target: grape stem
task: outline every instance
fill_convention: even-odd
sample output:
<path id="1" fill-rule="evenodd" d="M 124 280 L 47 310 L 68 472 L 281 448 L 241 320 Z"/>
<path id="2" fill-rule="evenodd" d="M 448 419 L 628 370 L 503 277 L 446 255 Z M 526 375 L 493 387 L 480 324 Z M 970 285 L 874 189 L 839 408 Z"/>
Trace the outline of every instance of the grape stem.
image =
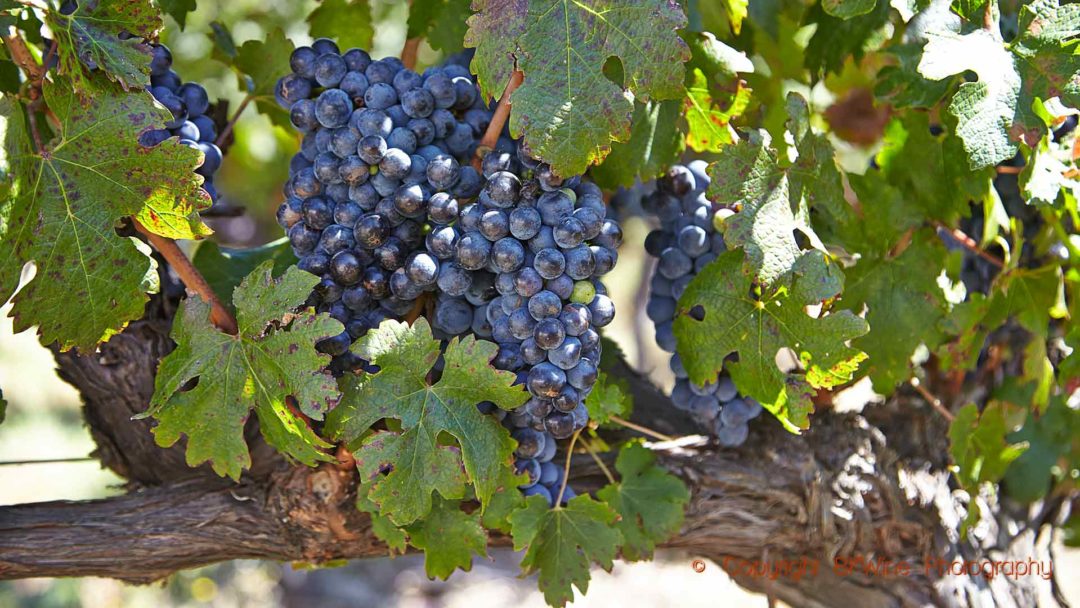
<path id="1" fill-rule="evenodd" d="M 616 481 L 611 471 L 604 463 L 592 446 L 590 441 L 586 440 L 584 443 L 586 450 L 604 474 L 610 484 L 615 484 Z"/>
<path id="2" fill-rule="evenodd" d="M 639 432 L 646 435 L 662 441 L 674 441 L 675 438 L 663 434 L 656 431 L 621 418 L 617 416 L 610 416 L 609 421 Z"/>
<path id="3" fill-rule="evenodd" d="M 568 446 L 561 485 L 553 508 L 557 509 L 561 508 L 561 503 L 565 490 L 567 486 L 570 467 L 574 447 L 583 429 L 580 429 L 574 433 Z"/>
<path id="4" fill-rule="evenodd" d="M 493 148 L 497 142 L 510 113 L 511 105 L 510 99 L 513 92 L 522 84 L 525 75 L 519 70 L 514 70 L 498 104 L 489 124 L 477 148 L 473 158 L 472 165 L 477 171 L 481 170 L 483 156 Z"/>
<path id="5" fill-rule="evenodd" d="M 405 41 L 400 58 L 406 69 L 414 70 L 417 62 L 418 48 L 421 40 L 418 36 L 413 38 L 409 38 Z"/>
<path id="6" fill-rule="evenodd" d="M 404 318 L 404 321 L 411 326 L 420 316 L 424 309 L 428 294 L 424 293 L 419 296 L 411 309 Z"/>
<path id="7" fill-rule="evenodd" d="M 224 143 L 233 130 L 240 117 L 250 103 L 253 99 L 252 95 L 248 94 L 242 101 L 233 115 L 225 126 L 215 142 L 215 143 L 219 148 L 223 147 Z"/>
<path id="8" fill-rule="evenodd" d="M 40 88 L 40 84 L 44 77 L 45 72 L 45 68 L 34 59 L 33 55 L 22 38 L 16 32 L 16 35 L 6 35 L 0 36 L 10 52 L 13 61 L 24 71 L 35 88 Z"/>
<path id="9" fill-rule="evenodd" d="M 958 228 L 951 228 L 936 219 L 933 223 L 935 227 L 947 233 L 962 246 L 982 258 L 989 262 L 998 268 L 1003 268 L 1003 262 L 998 258 L 980 248 L 975 240 Z"/>
<path id="10" fill-rule="evenodd" d="M 954 421 L 955 417 L 950 411 L 946 409 L 940 400 L 926 389 L 918 378 L 912 377 L 909 382 L 914 389 L 939 413 L 950 422 Z"/>
<path id="11" fill-rule="evenodd" d="M 140 224 L 136 219 L 132 218 L 135 229 L 145 236 L 154 247 L 161 254 L 177 273 L 186 287 L 196 293 L 211 306 L 210 321 L 221 330 L 231 335 L 238 335 L 237 321 L 217 296 L 201 274 L 173 240 L 153 233 Z"/>

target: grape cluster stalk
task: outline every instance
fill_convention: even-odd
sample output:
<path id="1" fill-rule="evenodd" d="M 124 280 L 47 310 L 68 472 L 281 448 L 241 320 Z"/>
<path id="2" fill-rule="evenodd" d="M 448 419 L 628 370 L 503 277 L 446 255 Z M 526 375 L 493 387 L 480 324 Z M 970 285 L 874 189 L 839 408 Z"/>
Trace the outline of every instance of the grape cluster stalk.
<path id="1" fill-rule="evenodd" d="M 485 401 L 476 407 L 499 418 L 517 441 L 515 469 L 527 479 L 520 487 L 525 494 L 542 494 L 553 504 L 563 481 L 562 470 L 553 463 L 559 442 L 584 428 L 589 418 L 584 402 L 596 381 L 601 347 L 597 329 L 610 323 L 616 311 L 599 278 L 614 267 L 623 235 L 618 223 L 608 218 L 600 189 L 578 176 L 566 180 L 529 155 L 527 149 L 504 133 L 476 170 L 469 164 L 492 116 L 466 66 L 452 61 L 417 74 L 395 58 L 374 60 L 362 49 L 343 52 L 331 40 L 321 39 L 292 53 L 290 74 L 278 81 L 275 95 L 303 136 L 300 152 L 293 158 L 278 218 L 303 269 L 321 277 L 309 303 L 344 324 L 345 331 L 315 346 L 333 357 L 331 371 L 376 370 L 349 349 L 352 343 L 387 318 L 399 319 L 423 309 L 437 338 L 444 340 L 470 334 L 498 345 L 493 367 L 514 373 L 531 394 L 527 405 L 508 413 Z"/>
<path id="2" fill-rule="evenodd" d="M 650 233 L 645 240 L 645 250 L 658 260 L 655 274 L 651 280 L 646 314 L 655 325 L 657 344 L 672 355 L 670 365 L 677 379 L 670 397 L 674 406 L 690 413 L 704 426 L 710 429 L 722 446 L 734 447 L 742 444 L 748 436 L 749 422 L 761 413 L 762 407 L 756 400 L 739 394 L 730 376 L 723 370 L 715 381 L 702 385 L 691 382 L 676 349 L 673 322 L 678 310 L 678 301 L 694 277 L 727 249 L 719 229 L 732 211 L 715 205 L 706 198 L 705 192 L 710 182 L 704 161 L 697 160 L 685 165 L 675 165 L 661 178 L 657 180 L 655 189 L 641 200 L 642 208 L 659 219 L 660 227 Z M 618 206 L 624 208 L 631 206 L 624 202 Z"/>

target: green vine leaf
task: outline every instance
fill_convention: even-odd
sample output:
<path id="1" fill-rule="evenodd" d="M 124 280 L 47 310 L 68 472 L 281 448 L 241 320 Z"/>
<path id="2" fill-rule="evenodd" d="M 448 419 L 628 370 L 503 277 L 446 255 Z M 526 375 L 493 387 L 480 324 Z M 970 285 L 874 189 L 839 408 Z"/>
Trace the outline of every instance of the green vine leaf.
<path id="1" fill-rule="evenodd" d="M 59 121 L 60 129 L 38 154 L 21 105 L 7 106 L 8 124 L 5 144 L 13 181 L 11 196 L 0 202 L 0 282 L 5 300 L 17 288 L 24 263 L 34 261 L 38 274 L 15 296 L 13 312 L 16 332 L 37 325 L 44 343 L 56 342 L 63 351 L 75 347 L 88 351 L 142 315 L 147 292 L 156 291 L 157 275 L 147 247 L 138 240 L 121 237 L 115 231 L 125 217 L 134 216 L 150 230 L 172 238 L 200 238 L 210 233 L 196 213 L 211 203 L 195 171 L 201 154 L 172 139 L 150 149 L 138 145 L 137 136 L 145 130 L 163 127 L 167 112 L 155 105 L 148 92 L 124 92 L 109 82 L 74 81 L 60 77 L 43 85 L 44 99 Z"/>
<path id="2" fill-rule="evenodd" d="M 620 450 L 615 465 L 621 481 L 605 486 L 596 494 L 621 516 L 615 524 L 624 539 L 621 551 L 622 557 L 633 562 L 651 558 L 657 543 L 666 540 L 678 532 L 683 522 L 685 508 L 690 498 L 690 493 L 683 482 L 655 464 L 656 458 L 654 453 L 639 442 L 624 445 Z"/>
<path id="3" fill-rule="evenodd" d="M 878 0 L 871 4 L 873 10 L 848 18 L 843 18 L 829 14 L 823 3 L 816 2 L 805 12 L 804 25 L 815 24 L 816 28 L 805 50 L 804 65 L 815 75 L 822 75 L 826 72 L 840 72 L 846 60 L 853 59 L 857 62 L 868 52 L 876 49 L 886 42 L 892 33 L 890 21 L 891 2 L 887 0 Z"/>
<path id="4" fill-rule="evenodd" d="M 733 250 L 721 255 L 693 279 L 678 303 L 678 313 L 674 326 L 678 349 L 691 380 L 699 385 L 714 382 L 722 369 L 727 369 L 741 392 L 757 400 L 778 418 L 787 429 L 794 432 L 809 425 L 808 415 L 814 409 L 811 399 L 815 389 L 832 387 L 848 381 L 866 355 L 846 343 L 868 332 L 867 323 L 849 311 L 835 312 L 814 318 L 803 309 L 834 297 L 842 290 L 843 277 L 835 265 L 828 263 L 820 252 L 809 252 L 798 261 L 791 286 L 780 286 L 757 297 L 751 297 L 751 280 L 739 270 L 744 261 L 742 250 Z M 802 369 L 783 371 L 776 365 L 776 355 L 782 349 L 792 350 Z M 739 354 L 738 362 L 724 362 L 733 352 Z"/>
<path id="5" fill-rule="evenodd" d="M 971 169 L 989 167 L 1015 156 L 1020 141 L 1030 147 L 1036 146 L 1046 133 L 1046 125 L 1032 108 L 1036 101 L 1058 96 L 1065 105 L 1080 108 L 1080 59 L 1071 43 L 1080 33 L 1080 7 L 1075 5 L 1059 6 L 1057 0 L 1041 0 L 1020 8 L 1019 23 L 1020 34 L 1011 43 L 1005 44 L 997 31 L 979 29 L 966 34 L 945 31 L 928 33 L 919 71 L 927 78 L 939 80 L 971 70 L 979 77 L 978 81 L 962 83 L 950 102 L 949 112 L 959 120 L 958 133 L 963 141 Z"/>
<path id="6" fill-rule="evenodd" d="M 424 519 L 408 528 L 410 544 L 423 551 L 425 555 L 425 570 L 429 577 L 446 580 L 457 568 L 468 572 L 471 568 L 473 555 L 487 556 L 487 535 L 480 521 L 480 512 L 467 513 L 462 510 L 459 502 L 446 500 L 439 498 L 434 502 L 431 510 Z"/>
<path id="7" fill-rule="evenodd" d="M 235 249 L 222 247 L 212 240 L 203 241 L 196 250 L 192 262 L 216 294 L 230 294 L 252 272 L 265 261 L 273 260 L 273 276 L 279 276 L 289 267 L 296 264 L 297 260 L 286 237 L 277 240 L 258 247 L 245 249 Z M 230 301 L 226 305 L 235 312 Z"/>
<path id="8" fill-rule="evenodd" d="M 467 20 L 471 15 L 471 0 L 413 0 L 410 5 L 407 34 L 409 38 L 420 37 L 426 38 L 432 48 L 448 53 L 455 53 L 461 50 L 467 30 Z"/>
<path id="9" fill-rule="evenodd" d="M 1004 438 L 1011 445 L 1028 445 L 1027 449 L 1011 462 L 1003 478 L 1010 497 L 1025 503 L 1033 502 L 1044 497 L 1052 486 L 1052 480 L 1069 476 L 1071 471 L 1080 468 L 1080 447 L 1074 439 L 1080 431 L 1080 412 L 1068 405 L 1065 398 L 1059 395 L 1051 399 L 1046 411 L 1041 414 L 1030 410 L 1022 428 Z"/>
<path id="10" fill-rule="evenodd" d="M 600 425 L 609 423 L 612 416 L 625 417 L 629 415 L 633 405 L 632 395 L 628 393 L 606 373 L 601 372 L 593 389 L 586 398 L 585 403 L 589 413 L 589 419 Z"/>
<path id="11" fill-rule="evenodd" d="M 897 385 L 911 378 L 911 357 L 920 344 L 934 350 L 946 337 L 938 326 L 946 314 L 944 296 L 936 281 L 943 270 L 946 251 L 934 231 L 922 230 L 913 235 L 911 244 L 898 255 L 892 257 L 887 250 L 869 253 L 847 272 L 843 306 L 856 313 L 866 306 L 870 332 L 852 342 L 854 346 L 867 353 L 867 370 L 876 391 L 889 396 Z"/>
<path id="12" fill-rule="evenodd" d="M 723 227 L 724 237 L 729 247 L 743 247 L 746 251 L 746 272 L 769 287 L 787 279 L 803 252 L 794 232 L 802 233 L 818 250 L 825 250 L 810 223 L 810 206 L 845 206 L 840 174 L 835 162 L 832 147 L 824 136 L 815 134 L 809 129 L 807 104 L 799 95 L 792 94 L 788 96 L 789 127 L 795 140 L 798 157 L 793 164 L 782 165 L 765 132 L 759 131 L 748 141 L 725 147 L 709 169 L 712 180 L 707 193 L 712 201 L 740 210 L 727 219 Z"/>
<path id="13" fill-rule="evenodd" d="M 871 12 L 877 4 L 876 0 L 822 0 L 821 4 L 824 11 L 831 16 L 843 19 L 848 19 Z"/>
<path id="14" fill-rule="evenodd" d="M 665 0 L 479 0 L 473 4 L 476 14 L 471 18 L 464 46 L 477 48 L 472 67 L 486 96 L 499 97 L 515 67 L 525 74 L 524 84 L 512 95 L 511 132 L 516 137 L 523 136 L 533 154 L 550 163 L 559 175 L 577 175 L 609 153 L 611 141 L 626 141 L 630 135 L 630 120 L 635 96 L 643 101 L 679 98 L 683 92 L 684 63 L 689 57 L 688 48 L 675 32 L 687 22 L 678 4 Z M 620 59 L 624 82 L 614 83 L 605 76 L 603 68 L 611 56 Z"/>
<path id="15" fill-rule="evenodd" d="M 1062 276 L 1060 268 L 1050 265 L 1035 269 L 1013 269 L 999 275 L 995 280 L 989 297 L 977 293 L 971 294 L 968 300 L 956 306 L 948 317 L 941 321 L 942 330 L 956 337 L 952 341 L 945 343 L 939 351 L 944 369 L 973 369 L 978 361 L 978 356 L 988 334 L 1006 322 L 1009 318 L 1013 318 L 1040 340 L 1047 340 L 1050 319 L 1061 315 L 1058 305 L 1062 290 Z"/>
<path id="16" fill-rule="evenodd" d="M 286 38 L 281 28 L 277 28 L 268 34 L 265 41 L 251 40 L 244 43 L 238 50 L 232 66 L 238 73 L 238 84 L 240 91 L 252 96 L 259 112 L 269 117 L 274 124 L 288 129 L 292 129 L 287 111 L 277 104 L 274 95 L 274 89 L 278 80 L 290 72 L 289 59 L 295 47 L 291 40 Z"/>
<path id="17" fill-rule="evenodd" d="M 336 41 L 341 47 L 343 51 L 351 47 L 371 48 L 374 31 L 371 16 L 371 10 L 368 0 L 324 0 L 310 13 L 307 19 L 312 37 L 325 37 Z"/>
<path id="18" fill-rule="evenodd" d="M 685 146 L 679 127 L 681 108 L 678 101 L 669 100 L 660 102 L 635 102 L 630 137 L 624 142 L 613 142 L 609 153 L 601 164 L 597 165 L 590 170 L 590 175 L 599 186 L 610 189 L 632 186 L 637 178 L 648 179 L 657 177 L 669 166 L 677 161 Z"/>
<path id="19" fill-rule="evenodd" d="M 83 65 L 91 72 L 101 69 L 109 78 L 118 82 L 126 89 L 144 88 L 150 85 L 151 48 L 142 41 L 156 38 L 163 26 L 159 10 L 150 0 L 99 0 L 95 2 L 79 2 L 77 7 L 69 16 L 53 10 L 47 11 L 45 19 L 55 38 L 60 71 L 75 80 L 84 76 Z M 121 34 L 133 34 L 126 39 L 121 39 Z M 92 91 L 80 91 L 87 95 Z"/>
<path id="20" fill-rule="evenodd" d="M 196 10 L 196 0 L 156 0 L 162 11 L 174 18 L 182 31 L 186 26 L 186 22 L 187 14 Z"/>
<path id="21" fill-rule="evenodd" d="M 178 347 L 160 363 L 149 411 L 140 416 L 153 416 L 159 422 L 153 430 L 158 446 L 169 447 L 187 435 L 187 463 L 193 467 L 209 461 L 217 474 L 238 480 L 243 470 L 252 466 L 244 435 L 244 425 L 254 409 L 264 438 L 271 446 L 309 466 L 332 459 L 321 450 L 331 447 L 310 429 L 302 416 L 320 419 L 335 405 L 339 397 L 334 379 L 322 369 L 331 359 L 315 350 L 315 342 L 342 332 L 342 325 L 324 314 L 317 315 L 310 309 L 294 315 L 288 311 L 304 304 L 319 278 L 293 267 L 276 281 L 271 274 L 272 262 L 265 262 L 243 281 L 234 292 L 239 333 L 236 337 L 218 331 L 208 320 L 209 306 L 196 297 L 186 299 L 174 322 L 172 337 Z M 197 379 L 195 387 L 187 390 L 188 383 Z"/>
<path id="22" fill-rule="evenodd" d="M 466 482 L 474 486 L 478 500 L 485 506 L 500 487 L 514 485 L 511 466 L 514 443 L 505 429 L 492 417 L 481 414 L 475 405 L 487 400 L 506 410 L 521 406 L 529 396 L 520 386 L 512 386 L 515 374 L 496 370 L 489 365 L 497 350 L 496 344 L 471 337 L 452 340 L 445 351 L 445 368 L 439 381 L 429 384 L 427 377 L 440 353 L 440 342 L 432 337 L 428 322 L 421 317 L 412 326 L 389 320 L 354 344 L 353 351 L 381 369 L 375 374 L 342 378 L 342 402 L 328 418 L 327 431 L 332 437 L 351 443 L 361 439 L 379 420 L 392 419 L 400 421 L 400 432 L 382 431 L 369 435 L 354 452 L 360 475 L 374 484 L 370 497 L 396 525 L 407 525 L 423 517 L 432 509 L 432 493 L 437 492 L 447 499 L 463 499 Z M 439 439 L 444 433 L 456 439 L 453 446 Z"/>
<path id="23" fill-rule="evenodd" d="M 1006 423 L 1006 417 L 999 404 L 991 403 L 980 412 L 977 405 L 970 403 L 961 408 L 949 427 L 950 454 L 957 469 L 956 476 L 962 486 L 972 492 L 979 484 L 999 481 L 1005 474 L 1009 466 L 1028 449 L 1027 442 L 1011 443 L 1005 440 L 1010 431 Z"/>
<path id="24" fill-rule="evenodd" d="M 570 500 L 565 507 L 550 507 L 546 499 L 540 496 L 530 496 L 523 507 L 511 515 L 512 535 L 515 551 L 527 550 L 521 564 L 524 575 L 539 572 L 539 587 L 549 605 L 562 607 L 573 598 L 573 585 L 585 594 L 590 578 L 590 563 L 596 563 L 607 571 L 611 570 L 621 539 L 621 534 L 614 524 L 619 516 L 609 506 L 586 495 L 580 495 Z"/>

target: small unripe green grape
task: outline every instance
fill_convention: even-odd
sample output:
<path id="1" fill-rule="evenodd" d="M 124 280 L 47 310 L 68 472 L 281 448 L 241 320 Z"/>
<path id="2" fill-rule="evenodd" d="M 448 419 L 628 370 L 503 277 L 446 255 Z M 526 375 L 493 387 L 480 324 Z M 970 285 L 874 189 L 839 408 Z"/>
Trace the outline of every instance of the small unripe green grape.
<path id="1" fill-rule="evenodd" d="M 575 282 L 571 297 L 571 302 L 587 305 L 593 300 L 596 294 L 595 288 L 590 281 L 584 280 Z"/>

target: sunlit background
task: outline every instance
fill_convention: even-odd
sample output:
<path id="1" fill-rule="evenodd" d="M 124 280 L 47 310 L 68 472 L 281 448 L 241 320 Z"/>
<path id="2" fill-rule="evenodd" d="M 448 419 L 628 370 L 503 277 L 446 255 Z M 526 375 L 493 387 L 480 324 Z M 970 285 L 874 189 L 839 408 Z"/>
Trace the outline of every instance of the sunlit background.
<path id="1" fill-rule="evenodd" d="M 471 608 L 493 606 L 544 607 L 534 579 L 518 579 L 515 554 L 497 551 L 490 562 L 479 558 L 471 573 L 455 573 L 447 583 L 428 581 L 418 556 L 358 561 L 336 569 L 298 570 L 289 565 L 251 561 L 232 562 L 180 573 L 161 585 L 131 586 L 105 579 L 37 579 L 0 583 L 0 608 L 242 606 Z M 51 355 L 29 332 L 14 336 L 6 307 L 0 310 L 0 382 L 9 405 L 6 422 L 0 426 L 0 462 L 88 456 L 94 446 L 82 422 L 78 393 L 56 376 Z M 295 134 L 272 127 L 270 121 L 250 108 L 235 127 L 235 140 L 215 181 L 227 204 L 247 209 L 243 216 L 212 221 L 222 243 L 237 246 L 260 244 L 282 236 L 274 218 L 289 161 L 299 144 Z M 201 82 L 214 99 L 228 100 L 231 110 L 243 99 L 235 74 L 211 57 L 213 21 L 226 24 L 238 46 L 280 26 L 297 45 L 309 42 L 305 20 L 315 2 L 276 0 L 199 1 L 199 9 L 189 15 L 184 33 L 169 17 L 162 41 L 171 48 L 177 72 L 187 81 Z M 617 564 L 611 575 L 596 571 L 587 595 L 574 606 L 733 607 L 768 605 L 765 597 L 743 592 L 714 564 L 697 574 L 690 566 L 692 555 L 661 553 L 653 563 Z M 606 280 L 620 313 L 605 334 L 620 343 L 629 361 L 666 388 L 672 383 L 666 355 L 655 346 L 649 321 L 644 317 L 642 284 L 650 265 L 641 245 L 648 228 L 640 218 L 625 221 L 626 247 L 622 249 L 618 268 Z M 0 504 L 97 498 L 119 493 L 121 480 L 94 461 L 0 467 Z M 372 57 L 398 54 L 404 42 L 407 3 L 372 0 L 376 24 Z M 1080 572 L 1080 553 L 1057 551 L 1059 572 Z M 1080 604 L 1080 580 L 1064 576 L 1065 595 Z M 420 65 L 436 63 L 442 58 L 428 47 L 421 46 Z M 857 157 L 850 165 L 866 167 L 865 152 L 847 149 Z"/>

